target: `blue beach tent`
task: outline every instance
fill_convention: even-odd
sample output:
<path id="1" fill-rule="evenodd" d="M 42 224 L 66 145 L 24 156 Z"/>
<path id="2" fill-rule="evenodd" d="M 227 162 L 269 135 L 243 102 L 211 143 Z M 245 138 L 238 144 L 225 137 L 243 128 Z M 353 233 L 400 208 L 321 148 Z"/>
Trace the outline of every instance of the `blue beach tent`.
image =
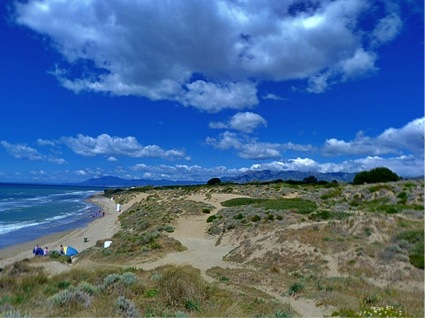
<path id="1" fill-rule="evenodd" d="M 78 254 L 78 251 L 74 248 L 70 246 L 65 246 L 63 247 L 64 249 L 64 254 L 69 256 L 73 256 Z"/>

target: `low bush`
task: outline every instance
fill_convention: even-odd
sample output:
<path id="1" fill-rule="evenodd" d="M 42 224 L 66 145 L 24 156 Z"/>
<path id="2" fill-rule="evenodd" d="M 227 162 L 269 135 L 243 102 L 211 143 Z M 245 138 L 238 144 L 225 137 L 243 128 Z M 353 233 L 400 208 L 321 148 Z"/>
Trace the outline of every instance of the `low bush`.
<path id="1" fill-rule="evenodd" d="M 189 266 L 184 266 L 182 267 L 174 267 L 166 268 L 158 282 L 160 292 L 168 304 L 180 308 L 189 309 L 188 304 L 196 305 L 209 298 L 209 290 L 202 280 L 197 270 Z"/>
<path id="2" fill-rule="evenodd" d="M 217 219 L 217 216 L 216 215 L 212 215 L 208 217 L 206 221 L 207 223 L 211 223 L 212 222 L 216 219 Z"/>
<path id="3" fill-rule="evenodd" d="M 134 303 L 123 296 L 119 296 L 116 302 L 116 306 L 118 314 L 123 317 L 140 317 L 140 313 L 137 310 Z"/>
<path id="4" fill-rule="evenodd" d="M 410 262 L 412 265 L 418 268 L 424 269 L 424 230 L 408 230 L 410 231 L 405 231 L 398 234 L 395 238 L 398 241 L 404 241 L 408 243 L 408 254 Z"/>
<path id="5" fill-rule="evenodd" d="M 298 213 L 306 214 L 310 213 L 316 209 L 318 205 L 314 202 L 309 200 L 297 198 L 285 199 L 264 199 L 242 198 L 235 198 L 222 202 L 223 207 L 231 207 L 247 205 L 254 205 L 258 207 L 261 207 L 267 210 L 293 210 Z"/>
<path id="6" fill-rule="evenodd" d="M 305 287 L 304 286 L 303 284 L 299 282 L 296 282 L 290 286 L 288 290 L 288 294 L 292 296 L 303 291 Z"/>

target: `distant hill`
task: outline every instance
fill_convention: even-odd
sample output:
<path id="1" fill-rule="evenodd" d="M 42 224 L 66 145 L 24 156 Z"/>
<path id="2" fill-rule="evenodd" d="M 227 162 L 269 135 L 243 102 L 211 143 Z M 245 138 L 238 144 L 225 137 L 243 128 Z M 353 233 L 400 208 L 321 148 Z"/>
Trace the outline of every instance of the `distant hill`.
<path id="1" fill-rule="evenodd" d="M 82 186 L 105 187 L 120 187 L 143 186 L 165 186 L 180 185 L 184 185 L 205 184 L 205 182 L 191 181 L 184 181 L 162 180 L 158 180 L 136 179 L 125 179 L 117 177 L 111 176 L 104 176 L 106 177 L 95 178 L 89 179 L 76 185 Z"/>
<path id="2" fill-rule="evenodd" d="M 259 181 L 263 182 L 268 181 L 276 180 L 280 179 L 285 181 L 289 180 L 300 181 L 310 176 L 315 176 L 318 180 L 331 181 L 335 180 L 341 182 L 350 182 L 354 179 L 355 173 L 346 173 L 342 172 L 330 173 L 310 172 L 292 171 L 278 171 L 265 170 L 261 171 L 248 171 L 234 178 L 225 178 L 221 181 L 227 181 L 239 183 L 243 183 Z"/>
<path id="3" fill-rule="evenodd" d="M 236 177 L 230 178 L 224 177 L 220 179 L 224 182 L 246 183 L 260 181 L 260 182 L 276 180 L 280 179 L 285 181 L 289 180 L 300 181 L 310 176 L 315 176 L 318 180 L 331 181 L 335 180 L 341 182 L 352 182 L 355 175 L 354 173 L 325 173 L 311 172 L 289 171 L 278 171 L 265 170 L 261 171 L 248 171 Z M 143 186 L 162 186 L 189 185 L 206 184 L 206 181 L 185 181 L 163 180 L 131 179 L 127 179 L 111 176 L 107 176 L 103 177 L 89 179 L 76 185 L 80 186 L 103 187 L 120 187 Z"/>

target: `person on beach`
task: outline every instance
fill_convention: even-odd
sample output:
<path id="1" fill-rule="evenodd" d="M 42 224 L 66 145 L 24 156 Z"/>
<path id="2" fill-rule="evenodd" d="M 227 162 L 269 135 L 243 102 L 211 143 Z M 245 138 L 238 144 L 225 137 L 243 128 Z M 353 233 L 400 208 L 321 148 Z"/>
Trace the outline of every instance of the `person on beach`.
<path id="1" fill-rule="evenodd" d="M 33 252 L 33 253 L 35 256 L 39 256 L 44 254 L 43 251 L 43 250 L 38 244 L 34 247 Z"/>
<path id="2" fill-rule="evenodd" d="M 64 255 L 64 250 L 63 245 L 60 245 L 60 254 L 63 255 Z"/>
<path id="3" fill-rule="evenodd" d="M 44 250 L 44 256 L 48 256 L 49 255 L 49 251 L 47 245 Z"/>

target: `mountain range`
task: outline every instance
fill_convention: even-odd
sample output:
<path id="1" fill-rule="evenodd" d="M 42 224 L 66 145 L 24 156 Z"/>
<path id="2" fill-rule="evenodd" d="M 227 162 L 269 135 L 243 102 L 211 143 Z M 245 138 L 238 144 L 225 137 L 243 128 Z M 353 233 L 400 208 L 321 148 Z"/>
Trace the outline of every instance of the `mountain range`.
<path id="1" fill-rule="evenodd" d="M 315 176 L 318 180 L 331 181 L 335 180 L 339 182 L 351 182 L 356 174 L 352 173 L 346 173 L 342 172 L 334 173 L 305 172 L 297 171 L 278 171 L 265 170 L 261 171 L 248 171 L 236 177 L 230 178 L 222 178 L 221 181 L 226 182 L 242 183 L 271 181 L 279 179 L 285 181 L 289 180 L 300 181 L 310 176 Z M 185 185 L 189 185 L 206 184 L 206 181 L 186 181 L 164 180 L 131 179 L 126 179 L 110 176 L 103 177 L 90 179 L 77 184 L 80 186 L 113 187 L 149 186 L 162 186 Z"/>

